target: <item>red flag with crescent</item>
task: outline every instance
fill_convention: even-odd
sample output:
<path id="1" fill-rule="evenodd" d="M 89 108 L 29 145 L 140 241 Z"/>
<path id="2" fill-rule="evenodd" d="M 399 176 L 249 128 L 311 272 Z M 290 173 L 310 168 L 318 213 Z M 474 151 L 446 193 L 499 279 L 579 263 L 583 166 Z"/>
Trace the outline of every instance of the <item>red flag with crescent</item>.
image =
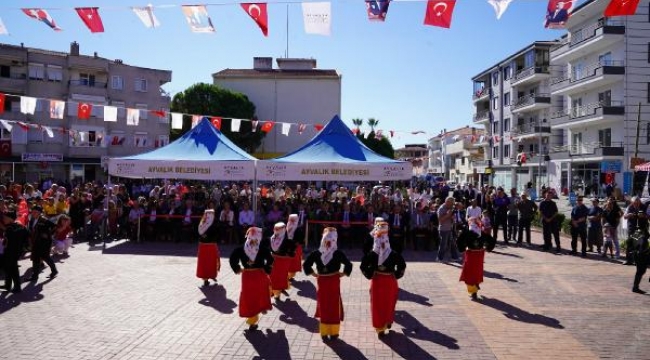
<path id="1" fill-rule="evenodd" d="M 324 127 L 324 125 L 320 124 L 315 124 L 314 127 L 316 130 L 317 131 L 321 131 Z"/>
<path id="2" fill-rule="evenodd" d="M 92 104 L 86 103 L 78 103 L 78 111 L 77 116 L 79 119 L 83 119 L 85 120 L 89 119 L 92 111 Z"/>
<path id="3" fill-rule="evenodd" d="M 265 133 L 267 133 L 271 131 L 275 124 L 275 122 L 273 121 L 265 121 L 261 127 L 260 130 Z"/>
<path id="4" fill-rule="evenodd" d="M 5 94 L 1 93 L 0 94 L 0 114 L 4 113 L 5 109 L 5 98 L 6 98 Z"/>
<path id="5" fill-rule="evenodd" d="M 607 17 L 620 16 L 627 16 L 635 14 L 639 4 L 640 0 L 611 0 L 611 1 L 604 11 L 604 15 Z"/>
<path id="6" fill-rule="evenodd" d="M 264 36 L 268 36 L 268 22 L 267 3 L 241 3 L 242 8 L 246 11 L 249 16 L 253 19 L 260 28 Z"/>
<path id="7" fill-rule="evenodd" d="M 167 116 L 166 112 L 162 110 L 150 110 L 150 113 L 161 118 L 163 118 Z"/>
<path id="8" fill-rule="evenodd" d="M 97 7 L 88 7 L 86 8 L 75 8 L 76 12 L 84 23 L 92 33 L 104 32 L 103 24 L 100 16 Z"/>
<path id="9" fill-rule="evenodd" d="M 446 28 L 450 28 L 452 19 L 453 12 L 456 0 L 430 0 L 427 2 L 427 6 L 425 15 L 424 24 L 427 25 Z"/>
<path id="10" fill-rule="evenodd" d="M 213 117 L 212 116 L 211 121 L 213 125 L 216 129 L 221 130 L 222 118 L 220 117 Z"/>

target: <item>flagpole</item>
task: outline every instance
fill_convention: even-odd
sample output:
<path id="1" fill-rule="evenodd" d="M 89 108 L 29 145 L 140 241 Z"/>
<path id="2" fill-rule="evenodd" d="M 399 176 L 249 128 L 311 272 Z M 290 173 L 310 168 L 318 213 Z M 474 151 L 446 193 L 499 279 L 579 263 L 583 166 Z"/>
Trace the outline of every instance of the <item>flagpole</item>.
<path id="1" fill-rule="evenodd" d="M 286 47 L 285 58 L 289 58 L 289 13 L 288 15 L 289 9 L 289 4 L 287 4 L 286 7 Z"/>

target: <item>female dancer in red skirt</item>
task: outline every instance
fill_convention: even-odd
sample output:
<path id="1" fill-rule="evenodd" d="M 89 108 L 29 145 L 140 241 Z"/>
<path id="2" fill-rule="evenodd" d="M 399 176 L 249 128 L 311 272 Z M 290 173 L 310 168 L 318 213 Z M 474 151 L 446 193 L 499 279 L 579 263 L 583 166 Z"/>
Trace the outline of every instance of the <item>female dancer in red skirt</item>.
<path id="1" fill-rule="evenodd" d="M 315 317 L 320 319 L 320 333 L 323 340 L 338 338 L 340 326 L 344 313 L 340 290 L 340 277 L 345 276 L 350 276 L 352 269 L 352 264 L 343 252 L 337 249 L 337 232 L 336 228 L 330 227 L 325 228 L 319 249 L 310 253 L 303 264 L 303 268 L 306 275 L 312 275 L 316 277 L 318 286 L 317 295 L 317 305 Z M 316 266 L 317 273 L 314 273 L 313 268 L 314 263 Z M 343 272 L 339 272 L 342 265 L 344 266 Z"/>
<path id="2" fill-rule="evenodd" d="M 213 204 L 209 203 L 198 226 L 198 231 L 200 236 L 199 243 L 196 276 L 204 280 L 204 287 L 209 285 L 209 279 L 216 281 L 217 274 L 220 269 L 220 256 L 217 244 L 218 234 L 218 227 L 215 221 L 215 212 L 213 208 Z"/>
<path id="3" fill-rule="evenodd" d="M 236 248 L 230 256 L 230 265 L 234 272 L 242 275 L 242 283 L 239 301 L 239 313 L 240 317 L 247 318 L 246 322 L 249 326 L 249 330 L 257 330 L 260 312 L 263 314 L 272 309 L 270 298 L 270 280 L 268 274 L 270 274 L 273 262 L 273 258 L 268 248 L 260 247 L 260 243 L 262 238 L 262 229 L 257 227 L 250 227 L 246 233 L 246 241 L 244 246 Z"/>
<path id="4" fill-rule="evenodd" d="M 360 268 L 364 276 L 371 280 L 370 292 L 370 296 L 372 319 L 373 326 L 380 337 L 384 335 L 386 330 L 392 326 L 399 289 L 397 281 L 404 275 L 406 264 L 402 256 L 396 252 L 391 250 L 388 234 L 388 223 L 380 222 L 371 233 L 374 238 L 373 249 L 363 257 Z"/>
<path id="5" fill-rule="evenodd" d="M 295 250 L 293 241 L 286 238 L 286 226 L 283 222 L 279 222 L 274 225 L 274 234 L 269 238 L 270 246 L 274 260 L 274 264 L 270 275 L 271 279 L 271 286 L 273 294 L 276 300 L 280 300 L 281 293 L 290 287 L 288 279 L 289 269 Z"/>
<path id="6" fill-rule="evenodd" d="M 296 231 L 298 227 L 298 221 L 299 219 L 298 214 L 289 214 L 286 230 L 287 231 L 286 236 L 289 240 L 293 242 L 295 247 L 295 253 L 291 261 L 289 268 L 289 272 L 288 277 L 291 282 L 294 278 L 296 273 L 301 271 L 302 269 L 303 248 L 301 244 L 301 239 L 296 239 Z"/>

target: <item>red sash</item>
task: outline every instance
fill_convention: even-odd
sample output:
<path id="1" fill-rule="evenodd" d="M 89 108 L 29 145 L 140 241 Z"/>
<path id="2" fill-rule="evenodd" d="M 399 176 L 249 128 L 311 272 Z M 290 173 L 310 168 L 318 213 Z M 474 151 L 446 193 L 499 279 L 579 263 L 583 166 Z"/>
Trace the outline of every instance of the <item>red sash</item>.
<path id="1" fill-rule="evenodd" d="M 483 282 L 483 273 L 485 249 L 476 250 L 472 250 L 468 249 L 465 252 L 463 265 L 459 281 L 463 281 L 469 285 L 475 285 L 479 284 Z"/>
<path id="2" fill-rule="evenodd" d="M 271 272 L 270 276 L 271 280 L 271 286 L 273 290 L 285 290 L 289 288 L 288 277 L 289 268 L 293 257 L 273 255 L 274 261 Z"/>
<path id="3" fill-rule="evenodd" d="M 240 317 L 249 318 L 257 315 L 263 311 L 267 311 L 272 309 L 269 289 L 270 285 L 270 281 L 268 276 L 263 269 L 242 269 L 242 286 L 239 301 L 239 313 Z"/>
<path id="4" fill-rule="evenodd" d="M 205 279 L 216 278 L 217 274 L 220 269 L 220 257 L 219 250 L 216 243 L 199 243 L 197 259 L 197 266 L 196 275 L 198 278 Z"/>
<path id="5" fill-rule="evenodd" d="M 295 272 L 293 273 L 301 272 L 302 268 L 302 262 L 303 252 L 302 245 L 298 244 L 296 246 L 295 256 L 292 259 L 289 269 L 289 272 Z"/>
<path id="6" fill-rule="evenodd" d="M 316 318 L 320 318 L 321 324 L 332 325 L 339 324 L 344 318 L 343 306 L 340 291 L 340 273 L 332 273 L 334 274 L 323 275 L 319 275 L 317 279 L 318 290 L 317 291 L 317 305 L 315 315 Z"/>
<path id="7" fill-rule="evenodd" d="M 371 281 L 370 291 L 371 303 L 372 323 L 374 328 L 381 328 L 394 321 L 394 314 L 399 290 L 397 280 L 393 274 L 376 272 L 375 273 Z"/>

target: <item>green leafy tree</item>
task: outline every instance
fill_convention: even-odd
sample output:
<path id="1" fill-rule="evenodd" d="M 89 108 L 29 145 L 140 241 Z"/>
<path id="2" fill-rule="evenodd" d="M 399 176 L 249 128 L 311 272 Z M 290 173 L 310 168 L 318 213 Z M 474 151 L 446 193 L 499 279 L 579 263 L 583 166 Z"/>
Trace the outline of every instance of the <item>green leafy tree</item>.
<path id="1" fill-rule="evenodd" d="M 359 118 L 354 118 L 356 119 L 352 119 L 352 123 L 357 127 L 355 128 L 359 130 L 357 133 L 358 134 L 360 133 L 360 126 L 363 125 L 363 120 Z"/>
<path id="2" fill-rule="evenodd" d="M 360 131 L 356 135 L 357 137 L 362 143 L 375 152 L 385 157 L 394 158 L 394 149 L 389 139 L 383 136 L 379 139 L 376 138 L 375 128 L 380 121 L 370 117 L 367 121 L 368 126 L 371 126 L 371 131 L 367 136 Z M 353 119 L 352 121 L 354 125 L 358 128 L 363 124 L 363 119 Z"/>
<path id="3" fill-rule="evenodd" d="M 260 131 L 252 132 L 252 121 L 241 121 L 240 132 L 231 132 L 231 118 L 240 119 L 255 119 L 255 105 L 248 99 L 246 95 L 221 88 L 215 85 L 203 83 L 198 83 L 191 86 L 182 92 L 175 95 L 171 104 L 171 111 L 191 114 L 222 117 L 221 132 L 234 143 L 249 153 L 254 153 L 266 134 Z M 186 115 L 183 119 L 183 128 L 179 130 L 172 130 L 170 138 L 172 141 L 178 138 L 191 129 L 191 117 Z"/>

